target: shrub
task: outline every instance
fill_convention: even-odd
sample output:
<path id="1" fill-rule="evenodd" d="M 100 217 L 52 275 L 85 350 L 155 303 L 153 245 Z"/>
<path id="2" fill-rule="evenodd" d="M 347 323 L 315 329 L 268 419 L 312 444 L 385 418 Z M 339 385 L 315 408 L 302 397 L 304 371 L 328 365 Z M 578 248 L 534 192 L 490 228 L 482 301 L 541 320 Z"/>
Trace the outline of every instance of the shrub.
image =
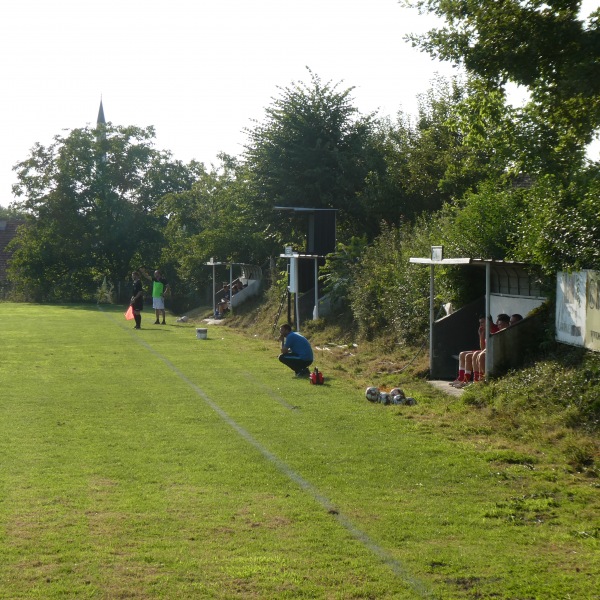
<path id="1" fill-rule="evenodd" d="M 522 223 L 516 233 L 516 257 L 520 260 L 529 261 L 540 266 L 547 272 L 552 273 L 558 270 L 585 269 L 600 269 L 600 177 L 591 169 L 589 174 L 581 176 L 568 184 L 564 184 L 550 176 L 540 179 L 527 196 L 527 204 L 520 219 Z"/>
<path id="2" fill-rule="evenodd" d="M 410 227 L 395 228 L 384 223 L 381 228 L 382 232 L 366 250 L 360 264 L 356 266 L 354 273 L 355 277 L 349 291 L 352 312 L 361 334 L 370 339 L 378 332 L 389 330 L 400 340 L 415 342 L 422 336 L 428 324 L 429 271 L 420 266 L 410 264 L 409 259 L 415 249 L 417 237 L 413 235 Z M 419 248 L 415 255 L 423 254 Z"/>

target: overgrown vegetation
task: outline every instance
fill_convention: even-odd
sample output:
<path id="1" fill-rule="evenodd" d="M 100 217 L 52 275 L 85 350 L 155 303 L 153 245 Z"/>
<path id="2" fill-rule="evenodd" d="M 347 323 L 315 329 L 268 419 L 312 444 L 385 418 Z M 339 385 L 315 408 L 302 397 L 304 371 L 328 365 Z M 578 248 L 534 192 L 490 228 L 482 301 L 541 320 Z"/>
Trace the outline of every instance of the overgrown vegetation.
<path id="1" fill-rule="evenodd" d="M 317 399 L 281 380 L 272 327 L 287 281 L 275 275 L 263 298 L 249 303 L 226 321 L 251 335 L 221 338 L 223 349 L 202 354 L 179 332 L 161 337 L 160 350 L 178 365 L 147 355 L 152 343 L 131 349 L 117 329 L 59 307 L 39 318 L 46 332 L 43 352 L 31 308 L 21 306 L 25 320 L 6 319 L 4 334 L 13 346 L 2 366 L 11 384 L 4 391 L 3 451 L 12 468 L 3 471 L 3 580 L 11 597 L 82 595 L 131 596 L 132 580 L 141 597 L 166 597 L 175 590 L 190 597 L 329 597 L 334 589 L 346 597 L 411 597 L 414 587 L 399 585 L 393 575 L 328 521 L 342 508 L 447 597 L 591 597 L 598 574 L 597 492 L 600 485 L 600 356 L 554 342 L 552 307 L 523 368 L 454 396 L 432 390 L 427 381 L 428 272 L 409 263 L 410 256 L 429 256 L 431 245 L 444 245 L 446 256 L 524 260 L 551 289 L 557 270 L 600 269 L 600 163 L 585 159 L 586 146 L 599 130 L 600 11 L 583 22 L 577 12 L 581 2 L 416 1 L 416 5 L 445 19 L 448 27 L 415 40 L 424 50 L 467 66 L 465 80 L 437 81 L 421 99 L 417 116 L 400 114 L 396 120 L 361 114 L 353 105 L 352 92 L 310 73 L 309 80 L 284 87 L 249 134 L 243 156 L 220 156 L 218 165 L 182 164 L 153 148 L 153 128 L 103 126 L 60 134 L 49 147 L 36 146 L 16 168 L 18 201 L 0 216 L 27 220 L 12 244 L 11 294 L 17 300 L 111 302 L 117 282 L 141 264 L 161 266 L 174 290 L 173 305 L 183 312 L 212 284 L 208 260 L 272 266 L 285 244 L 304 249 L 305 227 L 275 205 L 339 210 L 338 252 L 328 257 L 320 276 L 336 307 L 333 316 L 302 325 L 316 349 L 316 365 L 337 384 Z M 272 474 L 239 438 L 226 445 L 215 406 L 201 402 L 213 397 L 279 455 L 309 474 L 338 499 L 324 517 L 312 501 Z M 448 267 L 437 272 L 435 308 L 449 301 L 460 307 L 483 292 L 467 271 Z M 365 386 L 406 387 L 420 402 L 411 413 L 363 403 Z M 124 395 L 122 384 L 136 378 L 143 363 L 170 382 L 168 404 L 162 387 Z M 528 87 L 532 101 L 520 110 L 507 105 L 504 86 L 509 80 Z M 206 393 L 193 389 L 200 368 Z M 294 412 L 301 401 L 314 413 Z M 77 320 L 76 337 L 64 321 Z M 50 337 L 60 350 L 47 348 Z"/>

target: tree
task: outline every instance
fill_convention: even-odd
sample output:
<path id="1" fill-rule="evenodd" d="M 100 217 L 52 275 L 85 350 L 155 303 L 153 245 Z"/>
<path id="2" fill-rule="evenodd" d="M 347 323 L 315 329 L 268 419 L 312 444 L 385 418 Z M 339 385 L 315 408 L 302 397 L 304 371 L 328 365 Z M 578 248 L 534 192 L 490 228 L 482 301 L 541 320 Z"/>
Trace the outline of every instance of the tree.
<path id="1" fill-rule="evenodd" d="M 352 88 L 339 90 L 337 85 L 322 82 L 320 78 L 311 72 L 311 84 L 294 83 L 289 87 L 281 89 L 281 95 L 266 110 L 266 121 L 247 131 L 249 140 L 246 146 L 245 157 L 252 175 L 257 204 L 262 208 L 266 228 L 265 235 L 276 239 L 279 243 L 299 241 L 300 235 L 288 221 L 272 209 L 276 205 L 318 208 L 338 209 L 338 233 L 343 240 L 367 230 L 372 236 L 378 225 L 369 219 L 368 209 L 361 197 L 361 192 L 365 189 L 367 176 L 373 171 L 383 170 L 385 165 L 373 142 L 375 123 L 371 116 L 361 116 L 351 102 Z"/>
<path id="2" fill-rule="evenodd" d="M 367 247 L 367 241 L 365 236 L 361 237 L 352 237 L 347 244 L 338 242 L 336 252 L 329 254 L 326 259 L 325 263 L 320 270 L 320 278 L 324 285 L 324 292 L 329 295 L 332 304 L 336 305 L 344 306 L 347 302 L 349 291 L 353 281 L 355 268 L 360 262 Z"/>
<path id="3" fill-rule="evenodd" d="M 0 206 L 0 219 L 24 219 L 24 214 L 15 207 L 6 207 Z"/>
<path id="4" fill-rule="evenodd" d="M 600 270 L 600 167 L 596 164 L 576 176 L 567 184 L 549 175 L 539 179 L 531 189 L 527 198 L 527 202 L 520 216 L 521 223 L 515 235 L 515 257 L 519 260 L 530 261 L 538 265 L 547 273 L 553 273 L 558 270 L 587 269 Z"/>
<path id="5" fill-rule="evenodd" d="M 600 9 L 596 10 L 587 21 L 580 19 L 581 0 L 413 0 L 404 4 L 415 6 L 421 11 L 435 14 L 446 21 L 445 26 L 421 36 L 408 36 L 412 42 L 435 57 L 464 65 L 468 71 L 502 90 L 508 81 L 526 87 L 531 93 L 531 102 L 523 111 L 523 118 L 529 125 L 528 143 L 537 149 L 537 157 L 545 172 L 567 172 L 583 159 L 585 145 L 591 141 L 600 124 Z"/>
<path id="6" fill-rule="evenodd" d="M 219 261 L 229 261 L 241 263 L 261 264 L 274 249 L 263 235 L 264 225 L 255 208 L 249 182 L 251 178 L 245 166 L 236 159 L 225 154 L 220 154 L 220 165 L 203 172 L 189 190 L 166 195 L 160 202 L 159 210 L 168 221 L 165 231 L 166 244 L 162 253 L 162 263 L 171 265 L 185 288 L 190 292 L 206 284 L 211 274 L 204 264 L 213 256 Z"/>
<path id="7" fill-rule="evenodd" d="M 503 92 L 496 90 L 489 90 L 480 79 L 470 78 L 465 82 L 455 78 L 448 80 L 437 76 L 428 92 L 419 96 L 418 113 L 415 118 L 401 113 L 396 124 L 388 124 L 382 143 L 387 169 L 382 185 L 371 206 L 377 211 L 382 200 L 387 200 L 386 210 L 378 212 L 381 220 L 397 224 L 405 220 L 412 222 L 420 215 L 437 211 L 446 203 L 452 202 L 473 191 L 484 181 L 500 179 L 520 168 L 512 144 L 518 130 L 513 111 L 506 105 Z"/>
<path id="8" fill-rule="evenodd" d="M 480 258 L 504 259 L 511 254 L 520 218 L 528 191 L 524 189 L 490 181 L 481 184 L 476 192 L 469 192 L 457 203 L 445 206 L 435 218 L 445 225 L 442 233 L 444 246 L 450 256 L 464 256 Z"/>
<path id="9" fill-rule="evenodd" d="M 15 166 L 18 182 L 13 189 L 18 199 L 14 206 L 26 214 L 27 226 L 22 229 L 13 244 L 15 251 L 12 262 L 11 277 L 17 288 L 27 296 L 37 300 L 51 299 L 70 300 L 89 298 L 97 283 L 105 276 L 112 280 L 124 278 L 134 262 L 157 259 L 162 239 L 161 228 L 165 225 L 155 212 L 158 199 L 168 192 L 179 191 L 190 187 L 198 171 L 198 164 L 185 165 L 170 159 L 169 153 L 156 151 L 152 146 L 153 128 L 102 126 L 98 129 L 75 129 L 65 136 L 58 135 L 47 148 L 37 143 L 28 158 Z"/>

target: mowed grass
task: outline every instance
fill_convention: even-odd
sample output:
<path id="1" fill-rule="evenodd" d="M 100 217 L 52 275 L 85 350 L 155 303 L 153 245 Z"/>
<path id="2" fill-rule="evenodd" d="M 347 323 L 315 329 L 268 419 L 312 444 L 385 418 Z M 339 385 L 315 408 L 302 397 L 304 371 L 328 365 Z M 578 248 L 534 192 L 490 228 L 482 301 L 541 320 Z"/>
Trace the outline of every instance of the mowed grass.
<path id="1" fill-rule="evenodd" d="M 584 484 L 534 458 L 482 451 L 427 424 L 432 398 L 415 394 L 417 407 L 371 405 L 353 382 L 328 376 L 324 387 L 297 380 L 276 360 L 278 344 L 219 326 L 209 326 L 207 340 L 197 340 L 193 324 L 154 326 L 151 311 L 145 313 L 141 331 L 134 331 L 119 307 L 58 306 L 0 303 L 0 598 L 340 598 L 599 598 L 599 489 L 594 480 Z"/>

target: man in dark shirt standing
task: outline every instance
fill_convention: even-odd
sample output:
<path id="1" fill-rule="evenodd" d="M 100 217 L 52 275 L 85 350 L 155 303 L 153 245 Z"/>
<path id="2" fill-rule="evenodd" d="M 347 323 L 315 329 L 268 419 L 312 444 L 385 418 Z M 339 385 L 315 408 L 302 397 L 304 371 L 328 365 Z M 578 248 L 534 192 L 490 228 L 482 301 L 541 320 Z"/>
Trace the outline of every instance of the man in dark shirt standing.
<path id="1" fill-rule="evenodd" d="M 134 271 L 132 274 L 133 286 L 130 304 L 133 309 L 135 324 L 135 329 L 141 329 L 141 312 L 143 308 L 144 299 L 143 294 L 143 289 L 139 271 Z"/>

